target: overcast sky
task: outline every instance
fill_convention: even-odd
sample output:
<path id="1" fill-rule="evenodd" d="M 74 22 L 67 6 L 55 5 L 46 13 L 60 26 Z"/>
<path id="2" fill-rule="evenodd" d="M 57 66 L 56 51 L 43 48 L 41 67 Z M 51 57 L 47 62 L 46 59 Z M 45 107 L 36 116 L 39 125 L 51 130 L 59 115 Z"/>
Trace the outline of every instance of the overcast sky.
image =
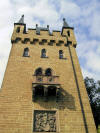
<path id="1" fill-rule="evenodd" d="M 78 44 L 76 48 L 82 70 L 83 76 L 85 77 L 87 76 L 92 77 L 97 80 L 100 80 L 100 0 L 1 0 L 0 3 L 0 85 L 1 85 L 9 55 L 11 47 L 11 36 L 13 31 L 14 23 L 14 22 L 18 22 L 18 21 L 23 13 L 25 16 L 25 22 L 27 26 L 27 28 L 35 28 L 36 23 L 40 26 L 46 26 L 48 23 L 50 27 L 50 30 L 54 29 L 59 30 L 61 30 L 62 26 L 62 21 L 63 17 L 65 17 L 68 24 L 74 28 L 75 33 Z"/>

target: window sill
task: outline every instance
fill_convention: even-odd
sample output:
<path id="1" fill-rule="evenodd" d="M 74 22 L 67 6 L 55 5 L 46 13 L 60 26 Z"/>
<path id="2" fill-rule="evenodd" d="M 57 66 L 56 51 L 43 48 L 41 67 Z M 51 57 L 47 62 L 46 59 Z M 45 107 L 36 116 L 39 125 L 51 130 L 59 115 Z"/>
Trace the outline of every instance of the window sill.
<path id="1" fill-rule="evenodd" d="M 60 58 L 58 59 L 67 60 L 67 58 L 66 58 Z"/>
<path id="2" fill-rule="evenodd" d="M 40 57 L 43 58 L 49 58 L 47 57 Z"/>
<path id="3" fill-rule="evenodd" d="M 29 56 L 24 56 L 23 54 L 23 57 L 31 57 Z"/>

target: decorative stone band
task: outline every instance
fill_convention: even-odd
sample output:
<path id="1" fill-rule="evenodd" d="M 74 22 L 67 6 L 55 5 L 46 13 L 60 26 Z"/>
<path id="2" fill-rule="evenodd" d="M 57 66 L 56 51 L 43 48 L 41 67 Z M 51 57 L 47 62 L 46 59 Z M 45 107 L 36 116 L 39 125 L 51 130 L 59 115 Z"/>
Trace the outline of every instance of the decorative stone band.
<path id="1" fill-rule="evenodd" d="M 55 38 L 46 39 L 40 38 L 36 37 L 38 38 L 23 38 L 19 36 L 18 37 L 12 38 L 11 41 L 13 43 L 19 43 L 20 42 L 24 44 L 30 43 L 31 44 L 36 44 L 37 43 L 41 45 L 45 44 L 52 45 L 57 44 L 55 45 L 60 46 L 64 44 L 65 46 L 66 44 L 66 39 L 62 38 L 57 39 Z"/>
<path id="2" fill-rule="evenodd" d="M 76 42 L 71 42 L 71 40 L 70 39 L 66 40 L 64 39 L 58 40 L 54 39 L 56 40 L 52 39 L 47 40 L 49 39 L 47 39 L 43 40 L 45 39 L 32 38 L 34 39 L 26 38 L 16 37 L 16 38 L 11 40 L 12 44 L 15 44 L 13 43 L 18 44 L 16 43 L 29 44 L 34 45 L 38 43 L 39 45 L 43 45 L 46 44 L 52 46 L 54 45 L 59 46 L 64 46 L 62 45 L 67 46 L 67 45 L 69 41 L 71 45 L 72 44 L 75 48 L 76 46 Z M 60 38 L 59 37 L 59 39 L 60 39 Z M 67 43 L 66 44 L 66 42 L 67 42 Z"/>

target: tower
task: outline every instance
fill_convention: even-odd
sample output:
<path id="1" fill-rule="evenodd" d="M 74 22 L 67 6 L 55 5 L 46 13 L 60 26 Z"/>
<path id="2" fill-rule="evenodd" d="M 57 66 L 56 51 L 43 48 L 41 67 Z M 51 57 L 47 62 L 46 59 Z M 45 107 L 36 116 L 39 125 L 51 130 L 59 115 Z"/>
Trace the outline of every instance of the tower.
<path id="1" fill-rule="evenodd" d="M 11 40 L 12 46 L 7 66 L 4 77 L 0 94 L 0 133 L 44 133 L 48 132 L 57 133 L 96 133 L 96 130 L 91 110 L 82 75 L 75 48 L 77 43 L 76 42 L 74 34 L 74 29 L 68 25 L 64 18 L 63 23 L 62 31 L 53 31 L 52 34 L 49 30 L 49 25 L 45 28 L 36 26 L 36 29 L 28 29 L 26 32 L 26 25 L 24 22 L 24 16 L 22 16 L 18 23 L 14 23 L 14 29 Z"/>

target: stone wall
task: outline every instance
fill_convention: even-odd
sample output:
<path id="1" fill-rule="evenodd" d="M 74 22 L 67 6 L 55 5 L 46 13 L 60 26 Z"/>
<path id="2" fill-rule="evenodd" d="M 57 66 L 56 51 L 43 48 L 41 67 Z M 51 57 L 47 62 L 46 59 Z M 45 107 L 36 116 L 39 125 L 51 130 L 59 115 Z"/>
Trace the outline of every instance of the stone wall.
<path id="1" fill-rule="evenodd" d="M 84 84 L 83 78 L 81 72 L 80 67 L 76 53 L 75 47 L 76 45 L 76 41 L 74 35 L 73 29 L 66 29 L 66 28 L 62 30 L 62 35 L 58 32 L 53 32 L 52 36 L 48 35 L 47 32 L 40 32 L 40 35 L 37 35 L 35 30 L 29 30 L 25 33 L 23 33 L 25 26 L 26 25 L 15 25 L 14 30 L 12 37 L 12 47 L 2 85 L 2 89 L 0 92 L 0 133 L 31 133 L 35 130 L 34 132 L 40 132 L 40 131 L 44 132 L 75 133 L 96 133 L 96 130 L 88 98 Z M 41 97 L 35 102 L 32 101 L 32 84 L 34 81 L 33 77 L 35 70 L 40 67 L 44 70 L 48 68 L 52 69 L 55 75 L 59 76 L 59 82 L 61 85 L 61 90 L 60 97 L 58 103 L 54 97 L 49 98 L 47 102 L 44 102 L 43 98 Z M 34 120 L 34 110 L 43 110 L 44 112 L 41 117 L 37 114 L 35 114 L 39 116 L 35 116 L 35 123 Z M 47 58 L 41 58 L 41 50 L 45 48 L 47 52 Z M 29 48 L 29 57 L 23 57 L 23 53 L 25 48 Z M 49 117 L 50 113 L 45 111 L 56 111 L 57 113 L 56 118 L 55 118 L 55 112 L 52 117 L 53 118 Z M 59 50 L 63 50 L 64 59 L 59 59 Z M 39 124 L 34 125 L 43 119 L 41 118 L 45 119 L 45 123 L 39 122 L 43 124 L 41 129 Z M 56 124 L 53 120 L 53 124 L 51 127 L 49 119 L 51 119 L 56 119 Z M 20 26 L 21 30 L 20 33 L 16 33 L 16 27 Z M 66 30 L 70 30 L 72 36 L 68 37 Z M 53 45 L 49 45 L 50 40 L 54 40 Z M 25 38 L 29 39 L 25 42 Z M 62 44 L 57 44 L 62 41 Z M 73 71 L 73 64 L 75 69 Z M 48 41 L 43 41 L 43 39 L 47 40 Z M 79 101 L 81 96 L 81 102 Z M 78 85 L 79 88 L 77 88 L 77 83 Z M 43 42 L 42 45 L 41 46 L 41 42 Z M 83 119 L 85 115 L 85 120 Z M 47 125 L 47 121 L 49 121 Z M 39 128 L 36 127 L 39 126 Z M 70 41 L 70 46 L 69 44 Z M 70 47 L 70 52 L 69 50 Z M 73 63 L 72 61 L 73 58 Z M 75 76 L 76 73 L 76 78 Z M 76 79 L 77 76 L 77 81 Z M 82 109 L 83 106 L 83 111 Z"/>

